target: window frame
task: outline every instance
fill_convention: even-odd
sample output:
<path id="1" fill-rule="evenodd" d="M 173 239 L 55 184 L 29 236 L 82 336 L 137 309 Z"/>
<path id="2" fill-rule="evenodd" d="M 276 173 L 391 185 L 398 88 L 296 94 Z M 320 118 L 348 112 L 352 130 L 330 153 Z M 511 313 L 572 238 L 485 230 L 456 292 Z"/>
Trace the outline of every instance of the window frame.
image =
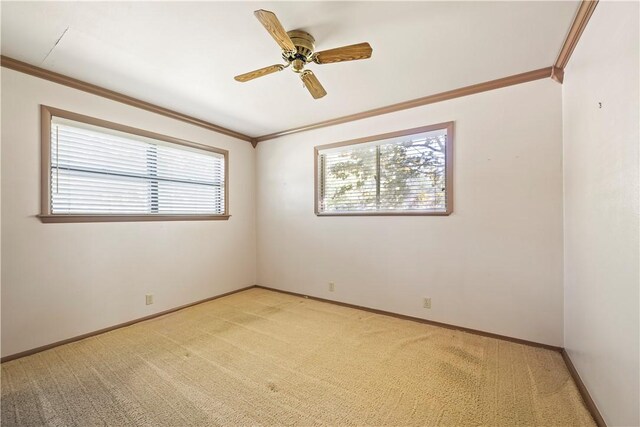
<path id="1" fill-rule="evenodd" d="M 179 221 L 226 220 L 230 219 L 229 208 L 229 151 L 223 149 L 184 140 L 161 134 L 116 123 L 40 104 L 41 134 L 41 212 L 37 217 L 44 223 L 73 223 L 96 222 L 123 222 L 146 221 Z M 158 140 L 172 144 L 208 151 L 222 155 L 224 159 L 224 205 L 225 209 L 223 213 L 207 215 L 201 214 L 95 214 L 55 214 L 51 212 L 51 124 L 53 116 L 130 134 Z"/>
<path id="2" fill-rule="evenodd" d="M 324 216 L 328 217 L 333 216 L 450 216 L 453 212 L 454 201 L 453 180 L 453 158 L 454 136 L 454 121 L 450 121 L 431 125 L 397 131 L 328 144 L 320 145 L 314 147 L 314 211 L 316 216 Z M 373 142 L 399 137 L 412 135 L 445 129 L 447 132 L 447 139 L 445 147 L 445 183 L 446 181 L 445 193 L 446 207 L 444 211 L 368 211 L 346 212 L 320 212 L 320 190 L 319 186 L 320 176 L 319 159 L 320 151 L 330 149 Z"/>

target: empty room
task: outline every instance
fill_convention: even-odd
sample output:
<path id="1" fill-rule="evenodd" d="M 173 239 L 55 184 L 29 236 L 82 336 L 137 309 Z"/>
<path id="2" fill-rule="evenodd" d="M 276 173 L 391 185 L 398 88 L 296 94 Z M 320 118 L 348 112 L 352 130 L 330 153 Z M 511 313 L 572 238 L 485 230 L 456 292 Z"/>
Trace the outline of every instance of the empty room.
<path id="1" fill-rule="evenodd" d="M 45 2 L 1 1 L 0 288 L 1 426 L 590 426 L 640 426 L 640 1 L 575 1 L 495 1 Z"/>

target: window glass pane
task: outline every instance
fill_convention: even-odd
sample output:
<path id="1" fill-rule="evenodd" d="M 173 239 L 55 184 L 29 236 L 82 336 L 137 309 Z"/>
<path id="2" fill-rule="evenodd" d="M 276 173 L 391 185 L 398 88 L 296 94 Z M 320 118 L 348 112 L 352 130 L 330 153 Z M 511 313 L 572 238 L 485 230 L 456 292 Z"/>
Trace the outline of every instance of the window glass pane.
<path id="1" fill-rule="evenodd" d="M 401 143 L 384 144 L 380 145 L 380 169 L 381 177 L 380 200 L 380 209 L 387 210 L 445 210 L 445 155 L 446 131 L 437 134 L 415 138 L 408 138 Z"/>
<path id="2" fill-rule="evenodd" d="M 162 214 L 178 214 L 193 213 L 197 214 L 218 213 L 224 212 L 224 200 L 222 197 L 222 187 L 209 185 L 194 185 L 177 182 L 164 181 L 160 181 L 158 187 L 158 211 Z"/>
<path id="3" fill-rule="evenodd" d="M 113 213 L 120 214 L 143 214 L 148 213 L 151 201 L 148 182 L 141 180 L 133 180 L 113 175 L 91 173 L 61 168 L 53 173 L 51 181 L 52 185 L 51 191 L 52 197 L 51 204 L 53 213 L 76 213 L 99 214 Z"/>
<path id="4" fill-rule="evenodd" d="M 157 174 L 159 178 L 173 179 L 196 183 L 220 185 L 221 181 L 224 176 L 224 163 L 220 160 L 220 156 L 203 155 L 202 152 L 198 152 L 166 146 L 157 146 Z"/>
<path id="5" fill-rule="evenodd" d="M 52 144 L 51 148 L 52 162 L 62 169 L 77 169 L 97 172 L 146 175 L 146 150 L 149 145 L 135 140 L 128 141 L 115 135 L 107 137 L 103 134 L 80 128 L 74 128 L 70 126 L 55 124 L 52 128 Z"/>
<path id="6" fill-rule="evenodd" d="M 362 148 L 356 147 L 346 150 L 323 154 L 321 160 L 324 172 L 322 191 L 322 202 L 323 210 L 327 212 L 372 210 L 376 210 L 376 146 Z"/>

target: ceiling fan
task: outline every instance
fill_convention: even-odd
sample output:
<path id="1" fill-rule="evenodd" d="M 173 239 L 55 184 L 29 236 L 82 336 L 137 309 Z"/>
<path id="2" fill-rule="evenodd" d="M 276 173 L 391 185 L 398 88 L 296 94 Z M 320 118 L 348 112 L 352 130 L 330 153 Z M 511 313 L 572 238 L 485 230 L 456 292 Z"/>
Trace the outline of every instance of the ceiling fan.
<path id="1" fill-rule="evenodd" d="M 282 56 L 286 63 L 273 65 L 243 74 L 234 77 L 236 81 L 244 82 L 276 72 L 281 71 L 290 66 L 294 72 L 299 74 L 305 86 L 315 100 L 327 95 L 325 90 L 313 72 L 304 68 L 309 63 L 323 64 L 371 58 L 372 48 L 367 42 L 316 52 L 314 44 L 315 40 L 309 33 L 300 30 L 286 31 L 274 13 L 266 10 L 258 10 L 253 13 L 282 49 Z"/>

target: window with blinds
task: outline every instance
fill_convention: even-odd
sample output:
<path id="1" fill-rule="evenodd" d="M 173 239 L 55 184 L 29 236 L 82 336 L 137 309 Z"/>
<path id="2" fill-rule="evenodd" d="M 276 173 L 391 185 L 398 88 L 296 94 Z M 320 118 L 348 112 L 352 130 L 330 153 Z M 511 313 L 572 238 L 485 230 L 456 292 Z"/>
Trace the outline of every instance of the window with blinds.
<path id="1" fill-rule="evenodd" d="M 453 123 L 445 123 L 352 141 L 316 147 L 317 174 L 316 179 L 316 214 L 321 215 L 400 215 L 404 214 L 425 215 L 449 215 L 452 210 L 452 165 Z"/>
<path id="2" fill-rule="evenodd" d="M 50 216 L 107 216 L 156 217 L 169 219 L 174 216 L 203 218 L 226 215 L 226 151 L 211 148 L 118 125 L 118 129 L 100 126 L 96 118 L 90 123 L 52 114 L 50 118 L 48 147 L 49 159 L 48 175 L 49 193 L 47 211 Z"/>

